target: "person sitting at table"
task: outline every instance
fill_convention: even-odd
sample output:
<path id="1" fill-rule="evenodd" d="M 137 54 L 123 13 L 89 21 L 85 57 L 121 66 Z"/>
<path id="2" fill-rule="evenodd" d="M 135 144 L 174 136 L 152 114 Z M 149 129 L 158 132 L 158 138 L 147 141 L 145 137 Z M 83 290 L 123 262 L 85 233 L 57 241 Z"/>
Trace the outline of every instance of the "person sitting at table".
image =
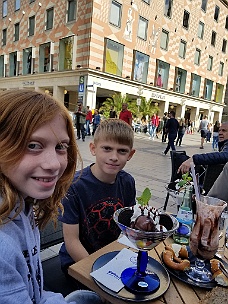
<path id="1" fill-rule="evenodd" d="M 210 190 L 207 195 L 209 196 L 218 198 L 227 202 L 228 202 L 228 189 L 227 185 L 228 177 L 228 163 L 226 163 L 223 169 L 223 170 L 218 177 Z"/>
<path id="2" fill-rule="evenodd" d="M 122 170 L 127 162 L 131 159 L 136 150 L 133 149 L 134 133 L 130 125 L 122 120 L 109 118 L 101 122 L 94 135 L 94 141 L 90 143 L 90 148 L 91 154 L 97 159 L 94 163 L 75 174 L 74 180 L 70 187 L 67 196 L 63 199 L 64 213 L 58 217 L 63 223 L 64 242 L 60 249 L 59 253 L 63 272 L 67 275 L 67 271 L 69 266 L 117 239 L 120 233 L 120 231 L 113 219 L 113 215 L 116 210 L 123 207 L 133 206 L 135 202 L 136 191 L 134 178 L 128 173 Z"/>
<path id="3" fill-rule="evenodd" d="M 219 144 L 218 142 L 219 151 L 216 151 L 208 153 L 199 154 L 195 154 L 191 157 L 190 158 L 187 156 L 188 159 L 181 163 L 177 172 L 181 172 L 182 174 L 188 172 L 190 169 L 192 161 L 193 162 L 195 166 L 200 165 L 222 164 L 225 164 L 228 160 L 228 121 L 222 123 L 219 129 Z"/>

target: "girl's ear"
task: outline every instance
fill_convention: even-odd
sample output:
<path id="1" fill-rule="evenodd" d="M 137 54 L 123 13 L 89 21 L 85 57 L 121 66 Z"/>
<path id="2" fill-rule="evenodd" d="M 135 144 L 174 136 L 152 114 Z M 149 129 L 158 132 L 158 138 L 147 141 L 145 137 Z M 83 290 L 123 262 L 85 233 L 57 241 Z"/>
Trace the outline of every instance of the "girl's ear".
<path id="1" fill-rule="evenodd" d="M 91 142 L 89 146 L 91 154 L 94 156 L 96 155 L 95 146 L 95 144 Z"/>

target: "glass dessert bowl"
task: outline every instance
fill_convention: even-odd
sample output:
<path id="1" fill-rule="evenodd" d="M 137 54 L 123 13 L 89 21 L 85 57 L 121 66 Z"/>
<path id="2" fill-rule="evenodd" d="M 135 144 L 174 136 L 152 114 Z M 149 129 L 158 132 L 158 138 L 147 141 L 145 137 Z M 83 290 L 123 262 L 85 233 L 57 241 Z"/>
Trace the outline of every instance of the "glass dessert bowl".
<path id="1" fill-rule="evenodd" d="M 113 217 L 115 221 L 121 230 L 124 235 L 138 248 L 137 267 L 128 268 L 123 271 L 121 275 L 121 279 L 126 288 L 132 292 L 149 294 L 155 292 L 159 288 L 160 284 L 160 280 L 157 274 L 149 272 L 147 269 L 148 257 L 148 251 L 155 247 L 162 241 L 169 237 L 178 227 L 179 223 L 173 216 L 166 214 L 162 214 L 156 215 L 159 219 L 156 225 L 156 231 L 144 231 L 132 228 L 132 217 L 134 213 L 133 208 L 127 207 L 119 209 L 115 212 Z M 141 221 L 143 226 L 153 226 L 150 220 L 147 223 L 145 218 L 149 215 L 146 215 Z M 137 224 L 141 225 L 140 223 Z"/>

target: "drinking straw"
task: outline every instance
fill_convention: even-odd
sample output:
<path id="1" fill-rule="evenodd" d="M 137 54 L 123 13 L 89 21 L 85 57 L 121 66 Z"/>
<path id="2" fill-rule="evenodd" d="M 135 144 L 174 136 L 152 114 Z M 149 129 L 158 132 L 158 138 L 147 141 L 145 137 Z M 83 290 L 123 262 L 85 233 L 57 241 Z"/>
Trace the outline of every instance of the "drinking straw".
<path id="1" fill-rule="evenodd" d="M 193 181 L 194 186 L 195 190 L 196 199 L 199 200 L 200 200 L 200 196 L 199 189 L 196 177 L 194 164 L 192 161 L 190 165 L 191 166 L 191 170 Z"/>

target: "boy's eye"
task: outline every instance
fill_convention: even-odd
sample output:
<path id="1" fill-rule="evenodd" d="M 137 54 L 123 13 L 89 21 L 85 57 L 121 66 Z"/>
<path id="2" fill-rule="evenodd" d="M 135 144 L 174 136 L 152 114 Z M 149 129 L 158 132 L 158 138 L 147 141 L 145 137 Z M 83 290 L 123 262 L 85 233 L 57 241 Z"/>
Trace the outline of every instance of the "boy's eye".
<path id="1" fill-rule="evenodd" d="M 69 146 L 69 145 L 65 143 L 61 143 L 57 145 L 56 148 L 57 150 L 66 151 L 67 151 L 67 150 Z"/>
<path id="2" fill-rule="evenodd" d="M 121 154 L 126 154 L 128 151 L 125 149 L 121 149 L 117 151 Z"/>
<path id="3" fill-rule="evenodd" d="M 110 148 L 111 147 L 105 146 L 102 148 L 106 151 L 110 151 L 112 149 Z"/>

